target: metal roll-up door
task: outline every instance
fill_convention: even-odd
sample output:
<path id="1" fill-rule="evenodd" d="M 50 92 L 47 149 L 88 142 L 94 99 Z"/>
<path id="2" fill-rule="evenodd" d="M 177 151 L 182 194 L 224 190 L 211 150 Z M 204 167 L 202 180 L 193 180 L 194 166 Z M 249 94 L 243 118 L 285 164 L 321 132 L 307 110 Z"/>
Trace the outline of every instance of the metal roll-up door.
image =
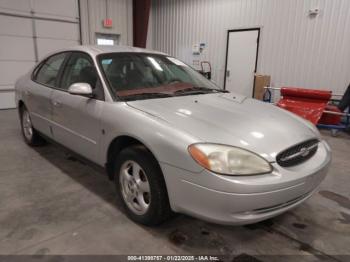
<path id="1" fill-rule="evenodd" d="M 58 1 L 54 0 L 0 0 L 0 86 L 0 109 L 12 108 L 16 107 L 14 99 L 14 84 L 17 79 L 35 65 L 35 63 L 48 53 L 55 50 L 66 47 L 80 44 L 79 4 L 77 0 L 62 0 Z"/>

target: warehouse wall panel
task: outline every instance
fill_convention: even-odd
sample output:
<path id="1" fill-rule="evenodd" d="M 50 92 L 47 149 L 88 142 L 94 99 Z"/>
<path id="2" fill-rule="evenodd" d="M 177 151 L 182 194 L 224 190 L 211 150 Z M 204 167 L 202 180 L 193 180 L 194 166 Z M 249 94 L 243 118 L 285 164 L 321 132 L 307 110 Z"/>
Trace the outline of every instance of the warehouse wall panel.
<path id="1" fill-rule="evenodd" d="M 13 108 L 14 106 L 15 95 L 14 92 L 10 91 L 6 92 L 2 92 L 0 88 L 0 101 L 1 109 L 8 108 Z M 12 87 L 7 87 L 10 88 Z"/>
<path id="2" fill-rule="evenodd" d="M 74 19 L 79 17 L 78 6 L 77 0 L 58 0 L 60 1 L 54 0 L 32 0 L 33 2 L 33 9 L 35 13 L 42 14 L 46 14 L 62 18 L 62 17 L 67 18 L 72 18 Z"/>
<path id="3" fill-rule="evenodd" d="M 21 61 L 0 61 L 0 67 L 2 71 L 1 73 L 0 84 L 0 89 L 2 85 L 3 86 L 11 86 L 17 80 L 18 76 L 23 75 L 26 73 L 34 66 L 35 62 L 33 60 L 32 62 L 28 61 L 29 62 Z"/>
<path id="4" fill-rule="evenodd" d="M 313 88 L 330 89 L 337 93 L 343 93 L 350 80 L 350 0 L 185 0 L 153 0 L 152 11 L 148 43 L 148 47 L 175 55 L 191 65 L 193 59 L 191 47 L 194 43 L 207 42 L 208 48 L 202 58 L 210 61 L 214 69 L 213 80 L 223 87 L 227 30 L 243 28 L 261 27 L 261 37 L 258 62 L 258 72 L 272 76 L 272 83 L 276 86 L 297 86 Z M 315 17 L 310 17 L 307 12 L 312 8 L 318 8 L 322 11 Z"/>
<path id="5" fill-rule="evenodd" d="M 0 16 L 0 35 L 17 36 L 24 36 L 32 38 L 32 23 L 30 19 L 22 18 L 7 16 Z"/>
<path id="6" fill-rule="evenodd" d="M 38 38 L 37 41 L 38 48 L 38 52 L 39 60 L 46 56 L 49 53 L 65 48 L 70 46 L 74 46 L 78 45 L 78 42 L 73 40 L 66 40 L 62 39 L 60 40 L 56 39 L 52 39 Z"/>
<path id="7" fill-rule="evenodd" d="M 75 40 L 78 44 L 79 40 L 79 24 L 71 23 L 65 23 L 54 21 L 49 21 L 37 20 L 35 21 L 36 25 L 36 31 L 37 37 L 42 38 L 64 39 L 65 40 Z"/>
<path id="8" fill-rule="evenodd" d="M 35 61 L 33 42 L 33 38 L 27 38 L 11 36 L 1 36 L 0 34 L 0 61 Z M 11 46 L 11 48 L 7 47 Z"/>
<path id="9" fill-rule="evenodd" d="M 26 13 L 30 13 L 31 9 L 31 1 L 29 0 L 1 0 L 0 3 L 0 10 L 15 11 L 23 12 Z"/>

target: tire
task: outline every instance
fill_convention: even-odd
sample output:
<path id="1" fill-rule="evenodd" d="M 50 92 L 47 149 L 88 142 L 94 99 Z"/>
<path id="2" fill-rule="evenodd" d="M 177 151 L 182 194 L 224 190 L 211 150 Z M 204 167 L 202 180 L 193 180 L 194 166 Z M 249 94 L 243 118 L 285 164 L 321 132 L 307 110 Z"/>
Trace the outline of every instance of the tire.
<path id="1" fill-rule="evenodd" d="M 23 137 L 26 143 L 30 146 L 40 146 L 45 144 L 45 141 L 40 135 L 34 128 L 32 124 L 31 119 L 29 112 L 25 106 L 21 106 L 20 109 L 20 115 L 21 129 Z"/>
<path id="2" fill-rule="evenodd" d="M 122 150 L 118 156 L 114 164 L 114 180 L 119 198 L 125 210 L 128 217 L 135 222 L 148 226 L 154 226 L 162 223 L 170 218 L 172 214 L 170 206 L 164 178 L 158 163 L 151 153 L 144 147 L 140 145 L 136 145 Z"/>

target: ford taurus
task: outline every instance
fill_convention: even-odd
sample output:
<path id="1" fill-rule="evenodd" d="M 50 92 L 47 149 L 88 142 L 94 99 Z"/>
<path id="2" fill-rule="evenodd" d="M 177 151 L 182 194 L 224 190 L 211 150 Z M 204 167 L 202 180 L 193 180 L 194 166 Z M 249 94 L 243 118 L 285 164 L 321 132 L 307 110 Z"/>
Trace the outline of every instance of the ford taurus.
<path id="1" fill-rule="evenodd" d="M 221 89 L 183 62 L 164 53 L 129 47 L 80 46 L 50 54 L 16 83 L 16 97 L 24 140 L 29 146 L 39 146 L 46 140 L 55 141 L 83 158 L 105 169 L 110 179 L 114 181 L 118 195 L 125 208 L 126 214 L 134 221 L 147 225 L 156 225 L 168 219 L 174 211 L 217 223 L 236 225 L 254 223 L 278 215 L 299 205 L 311 196 L 325 177 L 331 160 L 330 148 L 313 125 L 298 117 L 274 106 Z"/>

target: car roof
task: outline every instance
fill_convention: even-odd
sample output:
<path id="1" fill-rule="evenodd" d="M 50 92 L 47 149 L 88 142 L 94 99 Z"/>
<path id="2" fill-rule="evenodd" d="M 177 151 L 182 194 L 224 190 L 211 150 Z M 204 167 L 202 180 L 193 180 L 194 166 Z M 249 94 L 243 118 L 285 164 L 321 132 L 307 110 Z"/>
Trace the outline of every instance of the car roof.
<path id="1" fill-rule="evenodd" d="M 119 46 L 121 45 L 113 46 L 112 46 L 90 45 L 79 45 L 81 46 L 76 46 L 68 48 L 65 48 L 51 53 L 50 55 L 60 52 L 69 51 L 83 51 L 88 53 L 93 56 L 96 56 L 100 54 L 111 53 L 122 53 L 126 52 L 137 53 L 145 53 L 156 54 L 167 55 L 167 54 L 160 52 L 146 49 L 128 46 Z"/>

